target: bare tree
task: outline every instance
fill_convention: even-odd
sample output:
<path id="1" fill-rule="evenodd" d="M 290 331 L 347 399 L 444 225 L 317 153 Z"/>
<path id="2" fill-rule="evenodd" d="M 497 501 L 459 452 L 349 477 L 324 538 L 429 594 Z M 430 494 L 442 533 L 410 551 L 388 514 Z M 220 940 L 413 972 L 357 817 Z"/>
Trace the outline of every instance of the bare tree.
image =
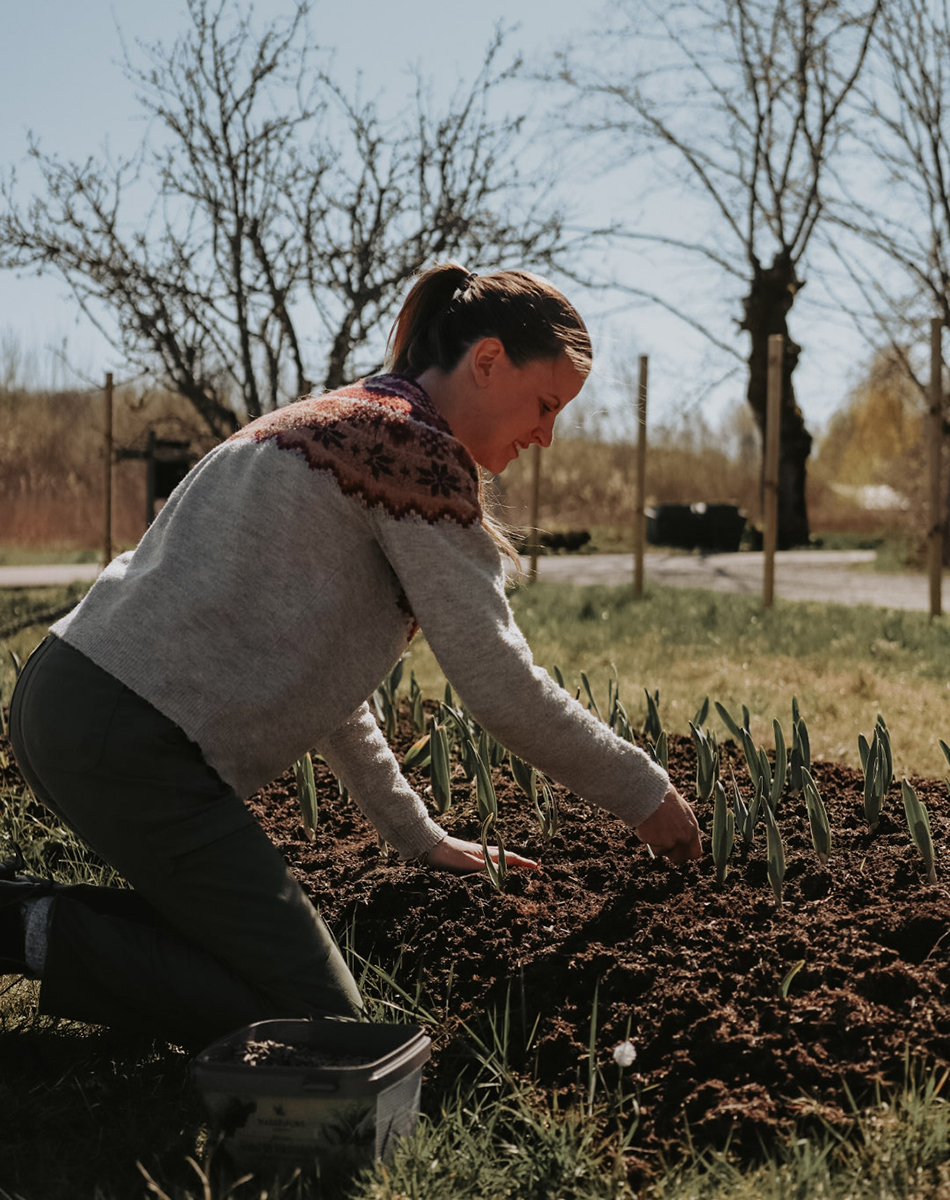
<path id="1" fill-rule="evenodd" d="M 661 176 L 670 196 L 670 180 L 681 183 L 689 200 L 687 229 L 667 226 L 622 231 L 623 236 L 675 250 L 716 269 L 726 305 L 741 302 L 740 328 L 749 334 L 747 398 L 761 431 L 765 422 L 768 337 L 785 335 L 779 505 L 779 546 L 807 543 L 809 533 L 805 492 L 806 466 L 812 441 L 795 398 L 792 377 L 802 349 L 788 335 L 788 314 L 804 284 L 803 263 L 824 208 L 823 184 L 829 160 L 842 133 L 845 106 L 864 64 L 882 0 L 672 0 L 615 0 L 616 22 L 592 35 L 596 58 L 574 50 L 562 57 L 560 76 L 582 102 L 583 126 L 588 134 L 606 134 L 610 162 L 631 163 L 640 173 L 640 195 Z M 682 315 L 725 349 L 733 348 L 715 323 L 698 318 L 696 300 L 658 292 L 649 297 Z M 669 206 L 681 221 L 683 207 Z"/>
<path id="2" fill-rule="evenodd" d="M 873 347 L 888 344 L 888 361 L 898 362 L 915 387 L 922 410 L 929 406 L 929 322 L 937 316 L 950 326 L 950 126 L 950 10 L 945 0 L 888 0 L 875 31 L 870 66 L 858 89 L 863 120 L 857 125 L 851 159 L 838 173 L 840 200 L 832 209 L 834 220 L 826 232 L 861 300 L 844 302 Z M 943 521 L 943 557 L 950 562 L 946 515 Z M 910 454 L 903 467 L 911 479 L 916 468 Z"/>
<path id="3" fill-rule="evenodd" d="M 78 303 L 128 361 L 188 398 L 209 428 L 218 436 L 320 382 L 333 388 L 354 372 L 378 366 L 387 328 L 410 275 L 437 257 L 456 257 L 484 269 L 510 260 L 551 269 L 568 245 L 557 210 L 520 184 L 515 157 L 521 131 L 520 117 L 492 117 L 488 106 L 517 65 L 501 65 L 502 34 L 489 45 L 478 77 L 435 114 L 422 80 L 403 113 L 386 121 L 376 100 L 346 94 L 321 67 L 307 26 L 308 0 L 299 0 L 291 17 L 256 31 L 230 0 L 188 0 L 190 26 L 169 51 L 159 42 L 126 53 L 126 70 L 150 127 L 139 153 L 130 161 L 67 161 L 30 144 L 44 187 L 23 206 L 17 199 L 15 173 L 5 176 L 0 189 L 0 267 L 56 273 L 66 281 Z"/>
<path id="4" fill-rule="evenodd" d="M 845 302 L 875 348 L 885 341 L 926 399 L 927 381 L 910 349 L 915 343 L 924 348 L 923 363 L 928 363 L 928 321 L 937 315 L 950 325 L 950 95 L 950 12 L 944 0 L 888 0 L 877 25 L 869 67 L 857 90 L 863 119 L 856 125 L 852 155 L 836 173 L 840 200 L 829 210 L 833 220 L 825 232 L 861 296 L 861 305 Z"/>

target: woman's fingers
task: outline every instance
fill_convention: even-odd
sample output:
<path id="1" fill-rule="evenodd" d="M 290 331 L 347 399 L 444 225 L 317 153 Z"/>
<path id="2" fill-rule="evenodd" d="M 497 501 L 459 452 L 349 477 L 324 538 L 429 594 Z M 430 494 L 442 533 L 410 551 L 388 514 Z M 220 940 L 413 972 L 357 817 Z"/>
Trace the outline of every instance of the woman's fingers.
<path id="1" fill-rule="evenodd" d="M 485 870 L 485 856 L 481 844 L 447 836 L 428 852 L 425 858 L 428 865 L 457 873 L 473 873 Z M 522 869 L 536 869 L 539 865 L 536 861 L 506 850 L 505 855 L 506 867 Z M 499 855 L 498 846 L 488 846 L 490 859 L 497 864 Z"/>
<path id="2" fill-rule="evenodd" d="M 702 849 L 699 827 L 691 807 L 671 785 L 661 804 L 650 817 L 636 827 L 635 832 L 640 839 L 650 845 L 654 852 L 666 856 L 674 863 L 680 863 L 692 858 L 700 858 Z"/>

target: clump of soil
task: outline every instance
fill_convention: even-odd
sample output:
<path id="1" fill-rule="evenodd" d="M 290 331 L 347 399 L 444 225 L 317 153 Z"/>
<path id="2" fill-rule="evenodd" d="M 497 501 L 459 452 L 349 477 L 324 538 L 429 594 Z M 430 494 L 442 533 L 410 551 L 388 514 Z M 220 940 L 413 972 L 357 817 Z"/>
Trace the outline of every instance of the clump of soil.
<path id="1" fill-rule="evenodd" d="M 254 1067 L 288 1067 L 333 1068 L 363 1066 L 373 1061 L 371 1057 L 330 1053 L 322 1049 L 298 1043 L 289 1043 L 269 1040 L 250 1040 L 234 1044 L 227 1056 L 222 1054 L 220 1061 L 231 1061 Z"/>
<path id="2" fill-rule="evenodd" d="M 249 804 L 339 937 L 352 925 L 357 952 L 387 967 L 441 1019 L 426 1079 L 452 1078 L 464 1038 L 460 1023 L 485 1031 L 485 1015 L 511 1006 L 512 1062 L 553 1092 L 587 1088 L 590 1076 L 589 1045 L 593 1020 L 600 1094 L 637 1089 L 643 1114 L 635 1145 L 641 1163 L 681 1143 L 687 1122 L 694 1144 L 725 1144 L 752 1152 L 806 1117 L 841 1126 L 847 1122 L 846 1086 L 858 1101 L 873 1099 L 876 1086 L 902 1084 L 907 1053 L 926 1062 L 950 1058 L 950 896 L 943 882 L 931 885 L 906 829 L 898 784 L 891 789 L 875 834 L 867 833 L 861 773 L 833 763 L 816 762 L 812 771 L 829 811 L 834 845 L 827 869 L 818 865 L 803 801 L 786 796 L 778 814 L 788 864 L 782 906 L 777 904 L 767 880 L 764 824 L 745 861 L 736 849 L 724 886 L 717 886 L 709 848 L 712 807 L 697 810 L 705 834 L 704 859 L 678 867 L 653 858 L 626 825 L 557 787 L 561 829 L 546 843 L 526 799 L 503 768 L 494 773 L 506 844 L 540 860 L 539 871 L 512 873 L 501 894 L 484 877 L 448 875 L 381 854 L 376 834 L 318 762 L 319 822 L 313 844 L 303 839 L 292 774 L 257 794 Z M 928 806 L 941 875 L 950 822 L 946 783 L 913 778 L 920 797 Z M 670 775 L 685 796 L 695 795 L 695 755 L 689 738 L 671 738 Z M 465 799 L 440 820 L 456 835 L 478 839 L 475 807 Z M 750 794 L 743 758 L 731 741 L 722 746 L 724 778 L 733 770 L 742 789 Z M 626 1071 L 613 1060 L 612 1048 L 629 1037 L 637 1059 Z M 407 749 L 413 737 L 407 729 L 395 749 Z M 428 784 L 424 773 L 413 776 L 420 791 Z"/>

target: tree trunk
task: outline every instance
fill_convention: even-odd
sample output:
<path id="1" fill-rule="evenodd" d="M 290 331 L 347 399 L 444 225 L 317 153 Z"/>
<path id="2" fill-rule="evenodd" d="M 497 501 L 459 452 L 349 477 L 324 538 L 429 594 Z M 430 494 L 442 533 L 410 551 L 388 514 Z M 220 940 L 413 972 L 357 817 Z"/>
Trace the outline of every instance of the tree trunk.
<path id="1" fill-rule="evenodd" d="M 809 535 L 806 495 L 806 464 L 813 440 L 805 426 L 803 416 L 795 400 L 792 376 L 802 348 L 789 339 L 786 317 L 803 283 L 796 276 L 794 263 L 786 252 L 780 252 L 767 270 L 755 264 L 749 295 L 743 300 L 744 318 L 740 326 L 751 334 L 747 399 L 754 413 L 764 444 L 767 398 L 768 339 L 771 334 L 782 334 L 785 339 L 778 494 L 778 520 L 777 545 L 780 550 L 808 543 Z"/>

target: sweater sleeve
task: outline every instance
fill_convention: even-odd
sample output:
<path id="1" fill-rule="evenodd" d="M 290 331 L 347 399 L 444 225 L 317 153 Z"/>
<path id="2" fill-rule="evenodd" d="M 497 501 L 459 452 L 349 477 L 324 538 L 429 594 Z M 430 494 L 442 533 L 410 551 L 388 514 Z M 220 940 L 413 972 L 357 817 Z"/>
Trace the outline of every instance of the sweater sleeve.
<path id="1" fill-rule="evenodd" d="M 364 703 L 349 719 L 321 739 L 316 748 L 331 770 L 347 789 L 356 804 L 385 840 L 405 859 L 422 855 L 445 837 L 445 831 L 429 816 L 422 800 L 410 787 L 382 733 L 368 703 Z"/>
<path id="2" fill-rule="evenodd" d="M 510 750 L 590 802 L 596 803 L 635 827 L 660 805 L 669 784 L 668 774 L 645 753 L 616 735 L 534 664 L 530 648 L 516 624 L 505 594 L 505 577 L 498 549 L 479 521 L 466 527 L 450 519 L 434 522 L 413 518 L 395 519 L 376 510 L 377 537 L 399 579 L 417 619 L 445 675 L 477 721 Z"/>

